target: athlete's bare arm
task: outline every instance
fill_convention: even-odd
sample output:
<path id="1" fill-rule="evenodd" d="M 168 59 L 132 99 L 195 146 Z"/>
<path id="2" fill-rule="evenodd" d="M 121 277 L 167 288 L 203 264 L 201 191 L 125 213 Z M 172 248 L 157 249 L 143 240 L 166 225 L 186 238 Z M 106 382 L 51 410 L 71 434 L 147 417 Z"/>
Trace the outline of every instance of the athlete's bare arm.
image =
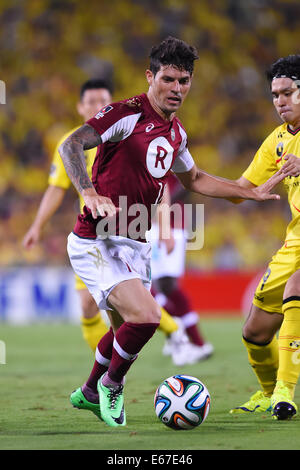
<path id="1" fill-rule="evenodd" d="M 63 200 L 66 190 L 63 188 L 51 185 L 49 185 L 44 194 L 42 199 L 36 216 L 31 226 L 25 235 L 23 239 L 23 244 L 24 248 L 29 249 L 36 245 L 40 241 L 44 227 L 51 218 L 56 211 L 60 206 Z"/>
<path id="2" fill-rule="evenodd" d="M 182 173 L 177 173 L 177 176 L 186 189 L 207 196 L 219 198 L 229 198 L 248 199 L 262 201 L 272 199 L 280 199 L 279 195 L 271 193 L 271 190 L 287 176 L 280 170 L 262 185 L 254 188 L 244 187 L 233 180 L 229 180 L 208 174 L 198 168 L 194 165 L 190 171 Z"/>
<path id="3" fill-rule="evenodd" d="M 236 184 L 243 188 L 255 188 L 256 186 L 244 177 L 242 175 L 239 179 L 235 180 Z M 236 204 L 242 203 L 246 199 L 228 198 L 226 198 L 230 201 Z"/>
<path id="4" fill-rule="evenodd" d="M 96 219 L 99 215 L 103 217 L 116 215 L 115 214 L 118 209 L 115 207 L 110 198 L 98 195 L 88 175 L 85 161 L 84 150 L 87 150 L 96 147 L 102 143 L 100 134 L 91 126 L 87 124 L 84 124 L 66 139 L 59 147 L 59 152 L 64 164 L 67 173 L 73 184 L 77 190 L 82 196 L 87 207 L 91 210 L 92 216 Z"/>
<path id="5" fill-rule="evenodd" d="M 78 192 L 81 194 L 83 190 L 90 188 L 94 189 L 91 181 L 88 175 L 85 161 L 84 150 L 93 148 L 101 144 L 101 138 L 94 128 L 87 124 L 84 124 L 66 139 L 59 147 L 59 152 L 64 164 L 67 173 Z"/>

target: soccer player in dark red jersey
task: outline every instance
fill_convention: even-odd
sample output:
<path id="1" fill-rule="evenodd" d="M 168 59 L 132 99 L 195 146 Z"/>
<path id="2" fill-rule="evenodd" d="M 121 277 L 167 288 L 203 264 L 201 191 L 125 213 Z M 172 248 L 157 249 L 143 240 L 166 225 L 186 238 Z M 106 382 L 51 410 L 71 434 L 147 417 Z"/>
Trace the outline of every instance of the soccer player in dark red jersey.
<path id="1" fill-rule="evenodd" d="M 181 40 L 170 37 L 151 49 L 149 69 L 145 72 L 149 87 L 148 92 L 104 107 L 90 120 L 65 140 L 59 150 L 69 177 L 85 201 L 85 207 L 68 239 L 68 251 L 72 267 L 89 289 L 99 307 L 108 310 L 112 328 L 100 341 L 96 350 L 96 359 L 88 380 L 71 395 L 71 403 L 78 408 L 89 409 L 111 426 L 124 426 L 126 422 L 123 395 L 124 377 L 141 350 L 158 328 L 160 317 L 160 308 L 149 291 L 151 282 L 150 276 L 151 246 L 146 242 L 145 233 L 150 228 L 152 209 L 160 202 L 169 172 L 173 171 L 187 190 L 213 197 L 232 197 L 257 200 L 278 199 L 278 195 L 270 194 L 272 188 L 284 178 L 280 172 L 275 175 L 263 185 L 252 189 L 240 188 L 235 182 L 210 175 L 197 168 L 187 146 L 187 135 L 181 123 L 175 115 L 185 99 L 191 87 L 194 61 L 198 58 L 196 50 Z M 91 182 L 85 167 L 84 150 L 100 146 L 93 166 Z"/>

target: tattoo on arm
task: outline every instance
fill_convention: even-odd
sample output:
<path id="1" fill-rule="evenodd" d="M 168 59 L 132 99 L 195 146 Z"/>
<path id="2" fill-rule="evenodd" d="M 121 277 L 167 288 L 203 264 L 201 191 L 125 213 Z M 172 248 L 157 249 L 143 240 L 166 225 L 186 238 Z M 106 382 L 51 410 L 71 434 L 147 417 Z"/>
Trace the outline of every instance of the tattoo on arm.
<path id="1" fill-rule="evenodd" d="M 77 190 L 81 193 L 85 189 L 94 187 L 87 173 L 84 151 L 95 147 L 101 144 L 101 137 L 94 128 L 87 124 L 85 124 L 78 129 L 71 135 L 60 145 L 59 152 L 64 164 L 67 173 Z"/>

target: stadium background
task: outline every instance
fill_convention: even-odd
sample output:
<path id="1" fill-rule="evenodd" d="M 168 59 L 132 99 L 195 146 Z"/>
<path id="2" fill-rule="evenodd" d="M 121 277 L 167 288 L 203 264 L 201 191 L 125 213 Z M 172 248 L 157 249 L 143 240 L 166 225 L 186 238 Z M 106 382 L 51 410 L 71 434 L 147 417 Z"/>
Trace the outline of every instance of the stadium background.
<path id="1" fill-rule="evenodd" d="M 187 0 L 126 0 L 108 1 L 90 0 L 88 4 L 74 0 L 30 0 L 22 2 L 2 0 L 0 4 L 1 79 L 6 84 L 6 103 L 0 106 L 0 319 L 18 323 L 39 318 L 78 319 L 78 306 L 74 300 L 73 279 L 66 253 L 66 238 L 75 221 L 77 206 L 75 191 L 69 191 L 61 208 L 47 227 L 43 242 L 29 253 L 22 249 L 21 240 L 34 217 L 47 183 L 48 173 L 54 147 L 64 133 L 79 123 L 76 107 L 79 87 L 84 80 L 93 77 L 102 77 L 110 80 L 114 88 L 114 101 L 146 91 L 145 71 L 151 46 L 170 34 L 181 38 L 197 47 L 200 59 L 196 64 L 194 82 L 189 96 L 179 115 L 189 135 L 189 146 L 198 165 L 206 171 L 228 178 L 238 178 L 249 163 L 262 141 L 279 122 L 274 110 L 264 73 L 268 65 L 282 56 L 299 52 L 299 2 L 295 0 Z M 290 215 L 285 196 L 281 201 L 261 204 L 250 202 L 237 206 L 225 201 L 191 196 L 189 201 L 205 204 L 205 236 L 204 249 L 187 253 L 187 277 L 182 281 L 192 296 L 194 305 L 199 311 L 240 314 L 247 310 L 255 280 L 263 271 L 270 257 L 281 244 Z"/>

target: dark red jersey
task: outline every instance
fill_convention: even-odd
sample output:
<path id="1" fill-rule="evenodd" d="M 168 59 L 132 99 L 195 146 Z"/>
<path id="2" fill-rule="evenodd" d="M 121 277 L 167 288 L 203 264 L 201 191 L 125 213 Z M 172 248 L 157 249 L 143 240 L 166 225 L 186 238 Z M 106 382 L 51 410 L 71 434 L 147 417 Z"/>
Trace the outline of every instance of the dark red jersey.
<path id="1" fill-rule="evenodd" d="M 121 206 L 123 210 L 117 218 L 115 234 L 133 238 L 128 227 L 139 222 L 139 206 L 144 215 L 147 210 L 145 231 L 151 227 L 151 211 L 156 204 L 160 202 L 166 182 L 171 170 L 176 173 L 188 171 L 192 168 L 194 162 L 187 148 L 187 135 L 178 118 L 168 121 L 159 116 L 151 106 L 146 93 L 135 97 L 108 105 L 101 109 L 98 114 L 86 123 L 91 126 L 101 135 L 102 143 L 99 147 L 92 170 L 92 181 L 97 193 L 110 198 L 117 207 Z M 84 207 L 83 214 L 79 215 L 74 230 L 77 235 L 86 238 L 96 238 L 98 234 L 97 225 L 102 218 L 93 219 L 89 209 Z M 143 235 L 137 239 L 144 239 Z"/>

